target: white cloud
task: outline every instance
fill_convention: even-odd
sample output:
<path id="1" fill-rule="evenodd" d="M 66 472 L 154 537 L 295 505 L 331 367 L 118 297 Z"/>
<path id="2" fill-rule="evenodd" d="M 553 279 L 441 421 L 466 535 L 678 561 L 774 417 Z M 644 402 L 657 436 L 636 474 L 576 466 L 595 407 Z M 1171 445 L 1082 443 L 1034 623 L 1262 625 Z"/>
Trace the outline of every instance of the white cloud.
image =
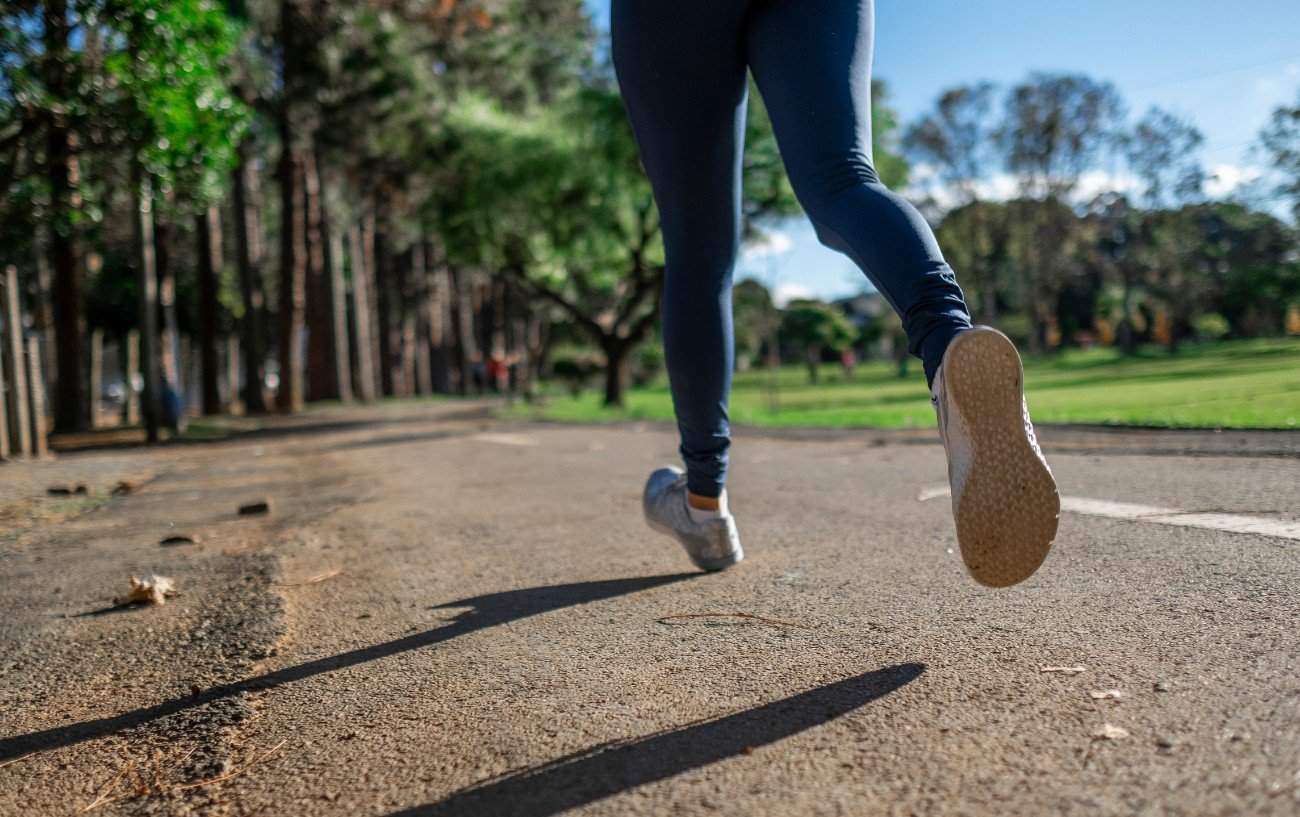
<path id="1" fill-rule="evenodd" d="M 1133 174 L 1098 171 L 1090 171 L 1081 175 L 1073 194 L 1074 200 L 1082 202 L 1090 201 L 1101 193 L 1114 192 L 1136 194 L 1140 188 L 1139 180 Z"/>
<path id="2" fill-rule="evenodd" d="M 1212 198 L 1219 198 L 1227 196 L 1243 186 L 1251 183 L 1263 177 L 1263 171 L 1260 167 L 1238 165 L 1227 163 L 1220 163 L 1210 167 L 1205 186 L 1205 193 Z"/>
<path id="3" fill-rule="evenodd" d="M 741 258 L 747 261 L 761 259 L 786 254 L 794 248 L 794 242 L 786 232 L 771 230 L 746 245 L 741 252 Z"/>
<path id="4" fill-rule="evenodd" d="M 813 292 L 807 287 L 803 285 L 795 283 L 784 283 L 777 285 L 773 293 L 773 299 L 776 305 L 783 308 L 793 300 L 802 299 L 810 299 L 815 297 Z"/>
<path id="5" fill-rule="evenodd" d="M 1140 186 L 1138 180 L 1130 174 L 1101 171 L 1090 171 L 1081 175 L 1072 194 L 1073 200 L 1081 203 L 1089 201 L 1100 193 L 1114 191 L 1134 194 Z M 986 201 L 1006 201 L 1017 197 L 1021 191 L 1016 176 L 1006 172 L 998 172 L 976 182 L 975 189 L 980 198 Z M 927 191 L 933 200 L 943 211 L 958 205 L 962 199 L 957 191 L 936 181 L 933 174 L 927 173 L 924 178 L 931 180 Z"/>

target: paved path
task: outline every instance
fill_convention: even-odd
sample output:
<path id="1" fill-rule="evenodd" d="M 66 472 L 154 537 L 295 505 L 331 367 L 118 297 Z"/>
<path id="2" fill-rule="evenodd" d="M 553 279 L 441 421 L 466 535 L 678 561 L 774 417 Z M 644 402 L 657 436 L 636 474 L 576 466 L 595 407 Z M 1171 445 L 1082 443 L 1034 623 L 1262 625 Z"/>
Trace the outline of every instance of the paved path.
<path id="1" fill-rule="evenodd" d="M 79 517 L 9 532 L 0 545 L 0 770 L 0 814 L 77 814 L 103 796 L 91 813 L 275 815 L 828 814 L 861 815 L 1154 814 L 1300 815 L 1300 541 L 1300 436 L 1122 435 L 1049 431 L 1045 436 L 1068 503 L 1057 548 L 1034 580 L 1008 591 L 985 591 L 967 578 L 954 551 L 941 448 L 914 434 L 742 434 L 736 448 L 733 499 L 750 559 L 727 574 L 704 575 L 639 520 L 639 484 L 652 465 L 673 460 L 674 439 L 660 426 L 495 425 L 471 405 L 324 414 L 219 444 L 69 455 L 52 464 L 0 468 L 0 501 L 85 473 L 98 494 L 129 472 L 141 487 Z M 174 575 L 183 594 L 161 608 L 110 610 L 109 600 L 131 571 Z M 239 518 L 236 505 L 269 497 L 272 514 Z M 164 534 L 191 534 L 197 544 L 160 547 Z M 1216 521 L 1211 527 L 1169 524 L 1178 518 Z M 1093 513 L 1136 506 L 1160 512 Z"/>

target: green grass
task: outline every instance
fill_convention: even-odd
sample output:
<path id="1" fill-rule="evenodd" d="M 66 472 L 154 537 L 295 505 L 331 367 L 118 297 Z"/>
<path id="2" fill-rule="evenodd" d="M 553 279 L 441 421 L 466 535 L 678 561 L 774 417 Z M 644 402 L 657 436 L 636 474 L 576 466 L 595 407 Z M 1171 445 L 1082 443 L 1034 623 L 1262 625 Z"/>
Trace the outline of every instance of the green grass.
<path id="1" fill-rule="evenodd" d="M 1127 358 L 1110 349 L 1076 350 L 1025 361 L 1028 399 L 1037 422 L 1220 428 L 1294 428 L 1300 425 L 1300 339 L 1272 339 L 1188 345 L 1172 355 L 1162 349 L 1147 349 Z M 871 362 L 859 366 L 852 380 L 846 381 L 837 366 L 824 366 L 819 385 L 810 385 L 804 367 L 737 373 L 731 405 L 732 423 L 757 426 L 874 427 L 891 428 L 928 427 L 935 422 L 919 364 L 912 366 L 909 378 L 900 379 L 891 363 Z M 580 422 L 638 419 L 671 420 L 671 399 L 665 383 L 629 391 L 623 411 L 601 407 L 601 395 L 593 390 L 575 398 L 553 390 L 542 405 L 509 409 L 506 416 Z"/>

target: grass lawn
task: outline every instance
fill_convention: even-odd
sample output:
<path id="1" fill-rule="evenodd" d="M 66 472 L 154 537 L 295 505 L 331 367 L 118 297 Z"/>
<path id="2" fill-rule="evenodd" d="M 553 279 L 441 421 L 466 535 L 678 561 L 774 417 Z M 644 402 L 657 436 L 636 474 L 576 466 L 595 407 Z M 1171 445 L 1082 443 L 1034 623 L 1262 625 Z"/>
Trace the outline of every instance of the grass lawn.
<path id="1" fill-rule="evenodd" d="M 1037 422 L 1187 427 L 1296 428 L 1300 423 L 1300 339 L 1235 341 L 1184 347 L 1173 356 L 1161 349 L 1147 349 L 1127 359 L 1110 349 L 1076 350 L 1025 361 L 1028 400 Z M 905 379 L 900 379 L 893 364 L 872 361 L 859 366 L 852 380 L 847 382 L 837 366 L 824 366 L 819 385 L 811 385 L 803 367 L 737 373 L 730 410 L 733 423 L 762 426 L 883 427 L 929 427 L 935 421 L 918 361 Z M 508 409 L 508 417 L 590 422 L 630 419 L 672 419 L 671 399 L 665 383 L 629 391 L 625 410 L 609 410 L 601 406 L 601 396 L 595 388 L 576 398 L 557 390 L 551 392 L 543 405 Z"/>

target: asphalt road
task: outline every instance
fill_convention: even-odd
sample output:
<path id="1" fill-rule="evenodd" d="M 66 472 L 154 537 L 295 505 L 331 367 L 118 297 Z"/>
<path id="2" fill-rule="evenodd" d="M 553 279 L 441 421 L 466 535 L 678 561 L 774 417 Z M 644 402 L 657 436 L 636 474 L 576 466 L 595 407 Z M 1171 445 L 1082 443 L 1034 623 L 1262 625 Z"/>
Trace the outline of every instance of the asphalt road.
<path id="1" fill-rule="evenodd" d="M 53 462 L 0 468 L 0 702 L 0 814 L 437 815 L 667 814 L 1032 815 L 1298 815 L 1300 802 L 1300 435 L 1049 432 L 1043 434 L 1067 504 L 1056 549 L 1033 580 L 1007 591 L 984 590 L 966 576 L 954 548 L 941 449 L 929 434 L 829 433 L 741 434 L 736 445 L 732 497 L 748 559 L 723 575 L 698 575 L 673 543 L 647 530 L 639 516 L 639 488 L 651 467 L 674 460 L 674 438 L 662 426 L 497 425 L 471 404 L 387 408 L 312 416 L 222 443 L 66 455 Z M 171 575 L 182 593 L 163 607 L 113 608 L 129 574 Z M 50 505 L 46 484 L 87 481 L 95 509 Z M 266 497 L 272 513 L 241 518 L 238 504 Z M 119 479 L 135 483 L 131 494 L 103 499 Z M 179 533 L 198 541 L 163 547 L 161 538 Z"/>

